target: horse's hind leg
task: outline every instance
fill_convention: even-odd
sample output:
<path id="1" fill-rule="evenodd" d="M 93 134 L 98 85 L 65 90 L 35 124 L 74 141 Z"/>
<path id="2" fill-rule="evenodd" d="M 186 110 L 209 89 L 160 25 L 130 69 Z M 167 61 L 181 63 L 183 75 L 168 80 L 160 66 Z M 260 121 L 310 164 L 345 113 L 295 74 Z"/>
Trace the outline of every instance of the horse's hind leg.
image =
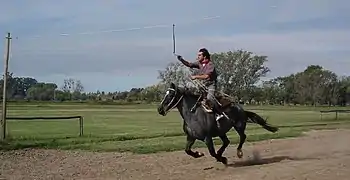
<path id="1" fill-rule="evenodd" d="M 216 158 L 217 161 L 221 162 L 226 165 L 227 163 L 227 158 L 225 157 L 219 156 L 215 151 L 214 144 L 212 138 L 213 137 L 206 137 L 205 140 L 205 142 L 209 151 L 210 155 L 215 158 Z"/>
<path id="2" fill-rule="evenodd" d="M 230 143 L 230 142 L 226 134 L 225 135 L 219 136 L 222 141 L 223 144 L 222 144 L 221 148 L 217 151 L 217 155 L 222 157 L 222 153 L 223 154 L 225 150 L 228 146 Z"/>
<path id="3" fill-rule="evenodd" d="M 198 158 L 204 156 L 204 154 L 196 151 L 197 152 L 193 152 L 191 149 L 193 145 L 194 144 L 196 139 L 188 135 L 187 136 L 187 141 L 185 151 L 187 154 L 195 158 Z"/>
<path id="4" fill-rule="evenodd" d="M 238 134 L 240 138 L 240 140 L 239 144 L 237 148 L 237 156 L 242 159 L 243 155 L 242 147 L 246 139 L 245 128 L 246 130 L 246 122 L 242 122 L 240 121 L 234 124 L 236 125 L 234 127 Z"/>

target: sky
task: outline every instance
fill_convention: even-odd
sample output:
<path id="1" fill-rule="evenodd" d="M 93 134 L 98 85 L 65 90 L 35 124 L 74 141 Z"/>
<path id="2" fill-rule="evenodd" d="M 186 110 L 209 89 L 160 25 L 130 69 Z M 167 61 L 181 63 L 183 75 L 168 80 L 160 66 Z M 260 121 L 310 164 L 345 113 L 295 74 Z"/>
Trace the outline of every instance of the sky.
<path id="1" fill-rule="evenodd" d="M 250 51 L 256 54 L 269 56 L 267 65 L 271 70 L 267 78 L 287 75 L 304 70 L 309 64 L 318 64 L 340 75 L 350 75 L 350 21 L 350 1 L 342 0 L 218 0 L 113 0 L 100 1 L 96 0 L 73 1 L 69 0 L 38 0 L 32 1 L 14 0 L 2 2 L 2 10 L 0 14 L 0 33 L 5 37 L 7 32 L 11 32 L 12 36 L 9 69 L 16 76 L 23 76 L 32 77 L 40 81 L 53 82 L 61 86 L 65 78 L 73 78 L 81 80 L 87 92 L 98 91 L 115 91 L 128 90 L 133 87 L 141 87 L 151 85 L 157 82 L 158 70 L 163 70 L 168 63 L 177 61 L 173 55 L 172 24 L 176 23 L 176 53 L 193 62 L 200 47 L 207 47 L 211 53 L 242 49 Z M 3 38 L 0 49 L 4 49 L 5 40 Z M 1 68 L 3 74 L 3 62 Z"/>

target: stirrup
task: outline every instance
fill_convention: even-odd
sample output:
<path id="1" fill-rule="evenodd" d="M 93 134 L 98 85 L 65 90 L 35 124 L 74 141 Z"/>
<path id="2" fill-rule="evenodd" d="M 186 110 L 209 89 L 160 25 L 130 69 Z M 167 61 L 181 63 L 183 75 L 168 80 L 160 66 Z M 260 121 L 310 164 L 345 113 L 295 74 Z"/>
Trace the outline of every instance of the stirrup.
<path id="1" fill-rule="evenodd" d="M 216 116 L 216 121 L 220 120 L 223 116 L 224 118 L 224 115 L 220 114 Z"/>
<path id="2" fill-rule="evenodd" d="M 213 111 L 214 110 L 210 109 L 205 105 L 201 104 L 202 108 L 207 112 L 212 113 Z"/>
<path id="3" fill-rule="evenodd" d="M 207 106 L 209 105 L 204 101 L 201 101 L 201 105 L 204 109 L 206 111 L 212 113 L 213 111 L 213 109 Z"/>
<path id="4" fill-rule="evenodd" d="M 219 120 L 223 117 L 227 118 L 225 119 L 231 119 L 225 114 L 227 113 L 223 112 L 221 113 L 216 116 L 216 120 L 218 121 Z"/>

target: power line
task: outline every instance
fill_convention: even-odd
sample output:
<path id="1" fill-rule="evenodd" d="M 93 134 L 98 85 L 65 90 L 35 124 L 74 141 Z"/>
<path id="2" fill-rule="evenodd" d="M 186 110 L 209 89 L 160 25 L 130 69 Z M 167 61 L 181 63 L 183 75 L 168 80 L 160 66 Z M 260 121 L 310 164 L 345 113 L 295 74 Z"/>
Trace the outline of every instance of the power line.
<path id="1" fill-rule="evenodd" d="M 97 31 L 84 32 L 76 33 L 61 33 L 54 35 L 50 35 L 53 36 L 63 36 L 82 35 L 90 35 L 108 33 L 123 32 L 139 30 L 145 29 L 164 28 L 171 28 L 174 23 L 170 23 L 172 24 L 164 24 L 152 25 L 140 27 L 129 28 L 117 29 L 113 29 Z M 221 16 L 213 16 L 209 17 L 206 17 L 199 19 L 186 22 L 179 23 L 175 23 L 177 26 L 178 24 L 182 25 L 198 23 L 199 22 L 209 20 L 221 18 Z M 39 35 L 35 35 L 37 36 L 27 37 L 28 38 L 42 38 L 47 36 Z M 16 37 L 16 39 L 22 39 L 17 37 Z"/>
<path id="2" fill-rule="evenodd" d="M 96 31 L 87 32 L 73 33 L 61 33 L 54 35 L 57 36 L 62 36 L 81 35 L 89 35 L 105 33 L 122 32 L 140 30 L 144 29 L 163 28 L 167 28 L 172 27 L 173 24 L 177 25 L 182 24 L 180 25 L 196 23 L 205 20 L 209 20 L 221 18 L 222 17 L 218 15 L 216 16 L 211 16 L 203 17 L 203 18 L 187 22 L 180 23 L 162 24 L 156 25 L 152 25 L 141 27 L 127 28 L 119 29 L 115 29 Z M 35 35 L 37 36 L 27 37 L 28 38 L 40 38 L 45 37 L 42 35 Z M 267 7 L 273 8 L 277 8 L 277 6 L 275 5 L 271 5 Z M 16 40 L 18 40 L 18 36 L 15 36 Z"/>
<path id="3" fill-rule="evenodd" d="M 116 29 L 105 30 L 75 33 L 61 33 L 54 35 L 48 35 L 50 36 L 48 37 L 56 36 L 62 36 L 67 37 L 65 36 L 86 35 L 91 35 L 107 33 L 125 32 L 130 31 L 135 31 L 144 29 L 165 28 L 169 28 L 173 27 L 174 22 L 170 24 L 165 24 L 151 25 L 147 26 L 130 28 Z M 57 48 L 49 49 L 21 49 L 23 48 L 17 49 L 16 44 L 13 49 L 16 52 L 20 51 L 25 53 L 26 54 L 29 52 L 33 52 L 33 51 L 41 54 L 42 53 L 47 53 L 51 54 L 53 52 L 75 52 L 79 50 L 75 49 L 55 49 Z M 200 19 L 184 22 L 176 23 L 176 25 L 180 24 L 181 25 L 186 25 L 198 23 L 204 21 L 217 19 L 222 17 L 220 16 L 208 16 Z M 38 36 L 33 36 L 24 38 L 16 37 L 16 40 L 27 39 L 41 39 L 49 36 L 45 36 L 41 35 L 36 35 Z"/>
<path id="4" fill-rule="evenodd" d="M 174 24 L 177 25 L 185 25 L 198 23 L 202 21 L 204 21 L 216 19 L 223 17 L 219 15 L 215 16 L 209 16 L 194 20 L 185 22 L 167 24 L 150 25 L 141 27 L 128 28 L 118 29 L 114 29 L 95 31 L 91 31 L 75 33 L 61 33 L 54 35 L 39 35 L 28 37 L 23 38 L 25 39 L 33 39 L 44 38 L 48 36 L 61 36 L 65 37 L 75 35 L 91 35 L 107 33 L 113 33 L 120 32 L 135 31 L 145 29 L 164 28 L 169 28 L 173 27 Z M 16 37 L 16 41 L 19 40 L 24 39 L 22 38 L 17 36 Z M 45 51 L 50 51 L 55 50 L 53 49 L 51 50 L 38 50 L 42 52 Z M 275 8 L 278 6 L 270 6 L 270 8 Z M 62 51 L 66 51 L 68 50 L 66 49 Z M 73 50 L 69 50 L 67 51 L 72 51 Z M 23 51 L 27 51 L 29 50 L 25 50 Z M 228 15 L 227 13 L 225 16 Z M 23 50 L 22 48 L 21 51 Z"/>

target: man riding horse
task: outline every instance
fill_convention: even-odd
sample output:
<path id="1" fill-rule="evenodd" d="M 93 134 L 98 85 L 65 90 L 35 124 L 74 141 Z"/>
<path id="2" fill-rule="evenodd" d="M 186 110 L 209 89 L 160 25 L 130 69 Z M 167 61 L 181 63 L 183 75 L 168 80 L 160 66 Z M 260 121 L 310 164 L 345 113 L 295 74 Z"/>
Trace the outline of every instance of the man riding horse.
<path id="1" fill-rule="evenodd" d="M 206 48 L 200 48 L 199 51 L 197 55 L 197 62 L 189 62 L 182 58 L 182 56 L 177 56 L 178 60 L 180 61 L 186 66 L 190 68 L 195 68 L 199 69 L 199 75 L 192 75 L 191 78 L 193 80 L 197 79 L 202 80 L 204 81 L 203 85 L 204 84 L 208 91 L 207 92 L 205 97 L 204 95 L 202 102 L 203 106 L 210 110 L 213 108 L 218 114 L 217 120 L 223 117 L 223 113 L 214 95 L 217 87 L 217 77 L 218 75 L 214 64 L 211 60 L 210 58 L 210 54 Z M 210 100 L 210 104 L 206 101 Z"/>

